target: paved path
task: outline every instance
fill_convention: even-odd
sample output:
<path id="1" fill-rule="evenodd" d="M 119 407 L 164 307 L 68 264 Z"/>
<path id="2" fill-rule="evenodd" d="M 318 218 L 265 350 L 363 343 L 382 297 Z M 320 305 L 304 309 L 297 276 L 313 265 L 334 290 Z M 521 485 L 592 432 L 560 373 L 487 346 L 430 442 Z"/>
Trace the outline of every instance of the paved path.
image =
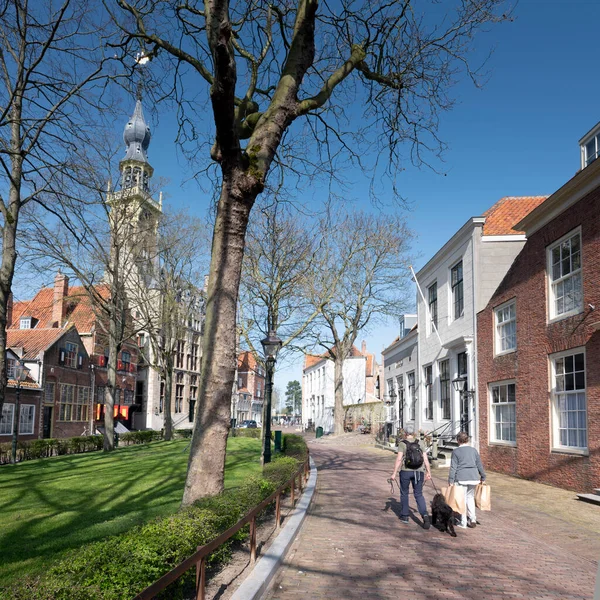
<path id="1" fill-rule="evenodd" d="M 492 512 L 478 514 L 481 525 L 474 529 L 457 529 L 458 538 L 453 538 L 432 528 L 428 531 L 421 528 L 415 503 L 411 496 L 411 508 L 416 514 L 409 526 L 399 523 L 399 500 L 391 496 L 386 479 L 392 470 L 394 455 L 374 448 L 345 446 L 338 442 L 309 444 L 318 469 L 317 489 L 309 515 L 266 599 L 273 600 L 359 599 L 364 600 L 389 599 L 433 600 L 550 599 L 571 600 L 592 600 L 600 548 L 600 508 L 573 500 L 574 494 L 541 485 L 492 474 L 489 478 L 492 488 Z M 447 471 L 439 470 L 435 476 L 438 488 L 447 476 Z M 427 482 L 425 493 L 428 503 L 433 494 L 433 487 Z M 553 507 L 543 505 L 547 496 Z"/>

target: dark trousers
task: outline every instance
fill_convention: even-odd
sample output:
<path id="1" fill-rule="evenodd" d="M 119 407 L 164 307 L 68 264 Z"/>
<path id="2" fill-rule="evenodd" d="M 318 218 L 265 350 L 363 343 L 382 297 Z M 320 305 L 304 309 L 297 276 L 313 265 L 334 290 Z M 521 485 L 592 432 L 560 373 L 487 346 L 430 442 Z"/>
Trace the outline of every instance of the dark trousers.
<path id="1" fill-rule="evenodd" d="M 427 514 L 427 506 L 423 494 L 424 472 L 414 471 L 400 471 L 401 513 L 401 517 L 405 518 L 409 518 L 409 492 L 411 481 L 412 483 L 414 496 L 416 501 L 419 512 L 422 516 Z"/>

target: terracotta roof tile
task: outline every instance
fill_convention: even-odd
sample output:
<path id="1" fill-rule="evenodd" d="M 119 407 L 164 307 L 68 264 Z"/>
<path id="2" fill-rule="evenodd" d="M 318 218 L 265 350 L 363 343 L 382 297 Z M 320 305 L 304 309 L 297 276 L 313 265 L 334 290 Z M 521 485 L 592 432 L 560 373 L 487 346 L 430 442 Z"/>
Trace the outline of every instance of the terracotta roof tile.
<path id="1" fill-rule="evenodd" d="M 523 197 L 505 197 L 501 199 L 489 209 L 482 214 L 487 218 L 483 228 L 483 235 L 489 236 L 510 235 L 516 235 L 524 232 L 512 229 L 522 219 L 545 200 L 549 196 L 525 196 Z"/>
<path id="2" fill-rule="evenodd" d="M 65 299 L 66 307 L 65 323 L 58 324 L 66 328 L 74 324 L 80 333 L 90 333 L 93 329 L 97 319 L 92 300 L 83 286 L 73 286 L 68 288 L 68 292 Z M 49 329 L 53 327 L 52 315 L 54 299 L 54 288 L 49 287 L 40 289 L 33 299 L 14 303 L 11 329 L 18 329 L 21 316 L 31 316 L 38 320 L 37 328 Z M 109 298 L 108 286 L 101 284 L 95 287 L 103 298 Z"/>
<path id="3" fill-rule="evenodd" d="M 238 370 L 243 372 L 253 370 L 251 371 L 255 371 L 259 365 L 254 355 L 249 351 L 244 351 L 238 355 Z"/>
<path id="4" fill-rule="evenodd" d="M 33 329 L 11 329 L 7 330 L 7 347 L 12 348 L 23 348 L 24 352 L 22 358 L 26 360 L 35 359 L 41 352 L 46 350 L 67 333 L 67 330 L 55 328 L 35 328 Z"/>
<path id="5" fill-rule="evenodd" d="M 356 346 L 352 346 L 349 357 L 359 357 L 364 356 L 367 358 L 366 365 L 366 376 L 372 376 L 375 362 L 374 354 L 368 353 L 363 354 Z M 320 355 L 315 355 L 309 354 L 305 355 L 304 370 L 311 367 L 326 359 L 330 359 L 330 353 L 327 351 Z"/>

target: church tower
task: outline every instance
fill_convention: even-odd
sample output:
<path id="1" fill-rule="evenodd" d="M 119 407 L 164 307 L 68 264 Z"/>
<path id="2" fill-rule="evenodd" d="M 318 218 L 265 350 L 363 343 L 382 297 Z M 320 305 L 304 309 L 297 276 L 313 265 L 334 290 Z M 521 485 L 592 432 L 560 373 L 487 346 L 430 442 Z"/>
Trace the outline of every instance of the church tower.
<path id="1" fill-rule="evenodd" d="M 162 192 L 157 203 L 152 197 L 150 183 L 154 170 L 148 161 L 147 152 L 151 138 L 151 131 L 144 118 L 140 93 L 139 92 L 133 114 L 125 126 L 123 136 L 126 147 L 126 153 L 120 164 L 120 189 L 108 192 L 107 201 L 111 210 L 111 224 L 112 234 L 120 237 L 122 241 L 121 247 L 126 251 L 127 261 L 136 265 L 137 284 L 141 281 L 147 287 L 151 286 L 158 269 L 158 224 L 162 214 Z"/>

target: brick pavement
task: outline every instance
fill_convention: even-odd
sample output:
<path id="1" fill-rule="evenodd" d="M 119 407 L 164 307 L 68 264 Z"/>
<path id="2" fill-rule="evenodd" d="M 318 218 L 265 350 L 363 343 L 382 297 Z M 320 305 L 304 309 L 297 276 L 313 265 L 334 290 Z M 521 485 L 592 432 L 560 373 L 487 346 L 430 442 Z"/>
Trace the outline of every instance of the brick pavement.
<path id="1" fill-rule="evenodd" d="M 457 529 L 458 538 L 452 538 L 432 527 L 429 531 L 421 529 L 414 499 L 411 495 L 411 509 L 416 515 L 408 526 L 399 522 L 399 499 L 392 497 L 386 480 L 393 468 L 394 454 L 370 448 L 314 443 L 309 445 L 319 473 L 317 488 L 309 514 L 266 598 L 272 600 L 358 599 L 363 600 L 410 598 L 414 600 L 506 600 L 519 598 L 533 600 L 551 599 L 570 600 L 592 600 L 600 547 L 600 508 L 579 503 L 571 499 L 575 495 L 560 490 L 553 495 L 553 488 L 518 480 L 511 486 L 508 478 L 491 475 L 493 511 L 477 514 L 481 525 L 474 529 Z M 545 510 L 543 498 L 547 495 L 556 509 L 556 516 Z M 439 488 L 448 473 L 441 469 L 434 476 Z M 427 482 L 425 492 L 428 503 L 433 494 L 433 487 Z"/>

